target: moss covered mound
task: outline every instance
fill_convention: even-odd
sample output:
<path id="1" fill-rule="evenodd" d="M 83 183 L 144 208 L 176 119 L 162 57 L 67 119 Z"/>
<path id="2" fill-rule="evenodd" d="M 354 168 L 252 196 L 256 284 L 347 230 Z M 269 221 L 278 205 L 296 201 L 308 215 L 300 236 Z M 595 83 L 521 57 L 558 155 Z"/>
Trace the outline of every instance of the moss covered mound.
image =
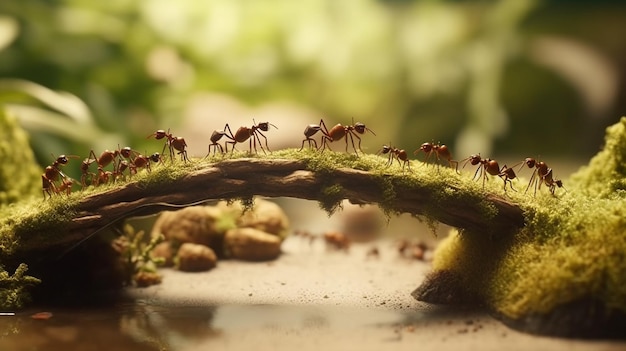
<path id="1" fill-rule="evenodd" d="M 439 303 L 451 303 L 440 295 L 431 296 L 426 293 L 440 290 L 448 296 L 474 296 L 514 326 L 536 333 L 580 337 L 625 337 L 622 326 L 626 318 L 626 207 L 624 202 L 626 195 L 626 118 L 608 128 L 605 147 L 584 167 L 564 182 L 568 191 L 554 198 L 548 191 L 540 191 L 535 198 L 531 196 L 517 199 L 525 209 L 526 226 L 512 236 L 495 238 L 465 231 L 452 233 L 440 246 L 435 255 L 433 275 L 413 294 L 419 299 Z"/>
<path id="2" fill-rule="evenodd" d="M 41 192 L 41 182 L 40 177 L 41 171 L 35 162 L 33 153 L 28 143 L 27 133 L 20 127 L 15 119 L 0 107 L 0 129 L 2 132 L 2 138 L 0 141 L 0 160 L 2 160 L 2 167 L 0 167 L 0 206 L 13 203 Z"/>

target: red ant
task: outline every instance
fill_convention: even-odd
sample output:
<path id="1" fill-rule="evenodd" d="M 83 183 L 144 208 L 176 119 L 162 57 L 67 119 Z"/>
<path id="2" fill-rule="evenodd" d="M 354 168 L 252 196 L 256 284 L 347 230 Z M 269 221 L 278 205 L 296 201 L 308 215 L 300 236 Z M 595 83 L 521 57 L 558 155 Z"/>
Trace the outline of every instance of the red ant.
<path id="1" fill-rule="evenodd" d="M 451 153 L 447 146 L 445 144 L 435 143 L 426 142 L 421 145 L 420 148 L 414 151 L 414 155 L 417 155 L 422 150 L 426 155 L 425 162 L 427 162 L 433 153 L 435 154 L 437 161 L 444 159 L 448 161 L 450 168 L 454 163 L 454 168 L 458 173 L 458 161 L 453 160 Z"/>
<path id="2" fill-rule="evenodd" d="M 405 150 L 386 145 L 383 145 L 383 149 L 378 152 L 378 154 L 388 154 L 388 160 L 387 165 L 388 167 L 392 165 L 394 159 L 398 160 L 398 163 L 402 165 L 402 170 L 404 170 L 405 166 L 410 170 L 410 162 L 407 154 Z"/>
<path id="3" fill-rule="evenodd" d="M 81 165 L 81 170 L 82 174 L 81 179 L 81 184 L 83 188 L 87 186 L 87 177 L 91 177 L 91 183 L 96 186 L 102 183 L 108 182 L 109 176 L 116 173 L 117 164 L 115 164 L 115 160 L 121 153 L 117 150 L 113 151 L 107 150 L 103 151 L 98 158 L 92 149 L 90 151 L 89 157 L 84 160 Z M 89 166 L 95 162 L 98 164 L 98 175 L 89 171 Z M 112 163 L 113 165 L 113 172 L 108 171 L 104 171 L 104 167 L 105 167 Z"/>
<path id="4" fill-rule="evenodd" d="M 487 178 L 487 174 L 494 176 L 500 176 L 501 172 L 497 161 L 488 158 L 486 159 L 481 158 L 480 154 L 474 154 L 464 160 L 463 169 L 468 162 L 474 166 L 479 165 L 474 175 L 473 179 L 475 179 L 479 172 L 481 173 L 479 177 L 483 177 L 483 189 L 485 185 L 485 181 Z"/>
<path id="5" fill-rule="evenodd" d="M 537 161 L 532 158 L 526 158 L 523 163 L 520 169 L 525 165 L 529 168 L 535 168 L 532 174 L 528 185 L 525 192 L 526 193 L 530 187 L 534 184 L 534 196 L 536 196 L 537 188 L 540 188 L 541 184 L 545 182 L 553 196 L 557 186 L 561 188 L 563 187 L 561 180 L 556 180 L 553 178 L 552 171 L 545 162 L 541 161 Z"/>
<path id="6" fill-rule="evenodd" d="M 142 168 L 146 168 L 148 172 L 151 172 L 150 162 L 159 163 L 161 162 L 161 156 L 159 153 L 155 153 L 150 156 L 147 156 L 137 153 L 133 157 L 132 161 L 129 165 L 131 175 L 132 173 L 137 174 L 138 169 Z"/>
<path id="7" fill-rule="evenodd" d="M 58 193 L 61 191 L 65 190 L 69 193 L 71 190 L 71 185 L 73 184 L 73 180 L 65 180 L 69 178 L 61 171 L 61 166 L 66 165 L 69 161 L 70 158 L 78 158 L 78 156 L 70 155 L 71 156 L 61 155 L 56 158 L 52 165 L 46 167 L 42 176 L 42 190 L 44 198 L 45 199 L 47 193 L 50 198 L 52 193 Z M 59 176 L 64 179 L 58 189 L 54 182 L 59 180 Z"/>
<path id="8" fill-rule="evenodd" d="M 511 180 L 517 177 L 513 168 L 505 165 L 500 169 L 498 162 L 489 158 L 485 159 L 481 158 L 480 154 L 474 154 L 464 160 L 463 168 L 468 162 L 474 166 L 479 165 L 474 175 L 473 180 L 480 171 L 482 175 L 478 176 L 483 178 L 483 187 L 484 189 L 486 179 L 488 174 L 495 176 L 499 176 L 504 182 L 504 186 L 503 188 L 506 193 L 506 188 L 507 182 L 513 191 L 517 191 L 513 188 Z"/>
<path id="9" fill-rule="evenodd" d="M 149 138 L 154 136 L 156 140 L 166 139 L 166 142 L 161 153 L 162 155 L 165 151 L 166 146 L 169 150 L 170 160 L 174 160 L 174 153 L 175 149 L 180 156 L 181 154 L 181 159 L 185 162 L 190 161 L 188 157 L 186 149 L 187 145 L 185 139 L 181 137 L 178 137 L 171 135 L 169 128 L 167 132 L 163 130 L 158 130 L 147 137 Z"/>
<path id="10" fill-rule="evenodd" d="M 324 124 L 323 120 L 320 121 L 320 125 L 324 130 L 325 137 L 322 138 L 322 150 L 326 148 L 326 147 L 330 148 L 327 144 L 331 142 L 340 140 L 345 137 L 346 147 L 346 152 L 348 152 L 348 137 L 349 137 L 355 152 L 358 157 L 358 151 L 363 152 L 361 148 L 361 139 L 358 134 L 365 134 L 366 130 L 376 136 L 376 134 L 364 124 L 360 122 L 354 123 L 354 118 L 352 121 L 353 125 L 345 126 L 341 124 L 337 124 L 329 131 Z M 355 136 L 358 140 L 358 149 L 355 145 L 354 140 Z"/>
<path id="11" fill-rule="evenodd" d="M 249 140 L 249 152 L 252 152 L 253 144 L 255 153 L 257 153 L 257 141 L 262 151 L 265 153 L 265 150 L 262 145 L 260 137 L 263 137 L 265 141 L 265 147 L 271 152 L 268 145 L 266 136 L 261 131 L 268 132 L 271 125 L 278 130 L 276 126 L 268 122 L 262 122 L 257 125 L 253 118 L 253 127 L 248 127 L 242 126 L 233 134 L 228 124 L 225 125 L 224 131 L 225 135 L 231 140 L 225 142 L 226 150 L 228 144 L 232 144 L 232 148 L 231 152 L 233 152 L 237 143 L 242 143 Z M 226 130 L 228 130 L 228 134 L 226 134 Z"/>
<path id="12" fill-rule="evenodd" d="M 161 163 L 162 159 L 161 155 L 157 152 L 150 156 L 146 156 L 142 154 L 137 151 L 133 150 L 129 147 L 125 147 L 119 150 L 120 155 L 126 159 L 121 161 L 118 167 L 118 175 L 121 175 L 126 168 L 129 168 L 129 174 L 136 174 L 139 168 L 146 168 L 150 172 L 151 170 L 150 165 L 150 161 L 157 163 Z"/>
<path id="13" fill-rule="evenodd" d="M 313 124 L 308 125 L 305 129 L 304 132 L 305 139 L 303 139 L 302 144 L 300 151 L 304 148 L 304 143 L 308 141 L 309 148 L 311 148 L 311 141 L 314 144 L 316 149 L 319 149 L 316 140 L 311 137 L 321 131 L 322 133 L 322 141 L 323 145 L 326 141 L 332 141 L 331 137 L 329 136 L 325 125 L 321 118 L 319 125 Z"/>

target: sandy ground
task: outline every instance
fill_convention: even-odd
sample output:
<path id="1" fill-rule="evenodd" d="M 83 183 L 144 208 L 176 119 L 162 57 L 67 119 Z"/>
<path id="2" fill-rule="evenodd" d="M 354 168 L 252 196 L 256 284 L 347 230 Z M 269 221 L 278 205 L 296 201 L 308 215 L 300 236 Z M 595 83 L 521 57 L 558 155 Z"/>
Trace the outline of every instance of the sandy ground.
<path id="1" fill-rule="evenodd" d="M 385 348 L 397 350 L 501 350 L 625 350 L 626 343 L 572 340 L 535 336 L 514 331 L 482 312 L 465 309 L 431 306 L 417 302 L 409 294 L 421 282 L 430 268 L 429 263 L 399 257 L 393 241 L 387 240 L 364 244 L 353 244 L 348 252 L 328 250 L 322 241 L 310 245 L 306 239 L 291 237 L 283 245 L 284 254 L 277 260 L 269 263 L 251 263 L 232 261 L 222 261 L 215 270 L 204 273 L 184 273 L 165 269 L 163 285 L 131 292 L 151 304 L 185 306 L 219 306 L 210 324 L 219 335 L 197 340 L 181 346 L 180 350 L 212 349 L 301 350 L 379 350 Z M 373 247 L 377 247 L 380 253 L 379 257 L 368 257 L 367 252 Z"/>

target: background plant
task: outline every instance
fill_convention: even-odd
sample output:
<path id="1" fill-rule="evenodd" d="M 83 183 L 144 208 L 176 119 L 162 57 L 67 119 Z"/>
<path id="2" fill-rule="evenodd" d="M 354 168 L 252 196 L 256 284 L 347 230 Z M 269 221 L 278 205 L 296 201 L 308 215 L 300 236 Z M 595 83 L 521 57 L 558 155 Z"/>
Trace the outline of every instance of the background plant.
<path id="1" fill-rule="evenodd" d="M 120 0 L 101 2 L 84 0 L 28 0 L 1 2 L 0 9 L 0 77 L 24 79 L 63 93 L 58 103 L 73 105 L 72 112 L 42 100 L 36 89 L 14 81 L 4 82 L 0 103 L 11 104 L 21 122 L 33 135 L 32 142 L 41 164 L 48 164 L 50 152 L 86 154 L 89 148 L 101 149 L 127 143 L 140 150 L 154 147 L 143 139 L 147 130 L 181 125 L 196 102 L 208 93 L 226 95 L 247 106 L 288 102 L 309 108 L 335 121 L 348 122 L 355 116 L 407 150 L 433 138 L 449 144 L 462 155 L 471 152 L 580 157 L 593 155 L 601 141 L 603 128 L 617 120 L 624 110 L 624 65 L 626 49 L 618 34 L 626 29 L 626 9 L 619 2 L 508 0 L 489 2 L 459 1 L 358 1 L 306 0 L 295 3 L 287 0 L 209 1 Z M 216 126 L 231 118 L 227 115 L 214 122 Z M 364 141 L 375 149 L 381 141 Z M 23 108 L 35 104 L 37 110 Z"/>

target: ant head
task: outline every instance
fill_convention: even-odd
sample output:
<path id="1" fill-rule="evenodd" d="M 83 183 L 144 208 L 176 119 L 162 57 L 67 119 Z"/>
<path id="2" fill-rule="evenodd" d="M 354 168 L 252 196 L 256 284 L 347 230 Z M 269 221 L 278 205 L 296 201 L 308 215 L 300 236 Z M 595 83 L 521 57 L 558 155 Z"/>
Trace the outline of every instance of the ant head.
<path id="1" fill-rule="evenodd" d="M 127 146 L 119 150 L 119 154 L 121 154 L 124 158 L 128 158 L 130 157 L 132 153 L 132 149 L 131 148 Z"/>
<path id="2" fill-rule="evenodd" d="M 384 154 L 386 154 L 390 152 L 392 148 L 391 147 L 387 145 L 383 145 L 383 146 L 379 153 Z"/>
<path id="3" fill-rule="evenodd" d="M 170 138 L 171 136 L 168 128 L 168 131 L 163 130 L 159 129 L 161 130 L 158 130 L 152 134 L 147 137 L 149 138 L 153 136 L 158 140 L 165 138 Z"/>
<path id="4" fill-rule="evenodd" d="M 65 165 L 66 164 L 69 162 L 68 157 L 65 155 L 61 155 L 57 157 L 56 161 L 57 163 Z"/>
<path id="5" fill-rule="evenodd" d="M 526 158 L 524 161 L 528 168 L 534 168 L 536 163 L 536 160 L 532 158 Z"/>
<path id="6" fill-rule="evenodd" d="M 274 128 L 279 129 L 276 126 L 268 122 L 262 122 L 258 124 L 257 127 L 263 131 L 267 131 L 269 130 L 269 126 L 273 126 Z"/>
<path id="7" fill-rule="evenodd" d="M 160 153 L 156 152 L 149 157 L 149 158 L 152 162 L 157 163 L 161 162 L 162 160 Z"/>
<path id="8" fill-rule="evenodd" d="M 471 155 L 469 159 L 470 159 L 470 164 L 473 165 L 479 165 L 477 164 L 481 163 L 482 159 L 480 155 L 481 154 L 475 154 Z"/>
<path id="9" fill-rule="evenodd" d="M 424 151 L 426 153 L 431 152 L 434 147 L 434 146 L 432 143 L 428 142 L 425 143 L 424 143 L 420 146 L 420 150 Z"/>
<path id="10" fill-rule="evenodd" d="M 360 122 L 356 122 L 358 123 L 354 124 L 354 130 L 360 134 L 364 134 L 367 130 L 368 131 L 374 135 L 376 135 L 373 131 L 368 128 L 367 128 L 365 124 Z"/>

